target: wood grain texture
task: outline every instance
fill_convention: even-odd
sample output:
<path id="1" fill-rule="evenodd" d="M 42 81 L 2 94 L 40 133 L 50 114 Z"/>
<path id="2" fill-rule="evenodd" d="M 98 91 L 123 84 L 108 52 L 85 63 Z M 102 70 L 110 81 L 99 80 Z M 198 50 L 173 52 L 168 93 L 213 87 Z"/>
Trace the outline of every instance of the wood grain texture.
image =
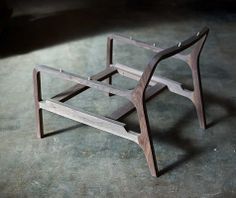
<path id="1" fill-rule="evenodd" d="M 96 128 L 110 133 L 132 141 L 136 143 L 138 143 L 138 134 L 134 132 L 125 130 L 125 124 L 117 121 L 112 120 L 108 118 L 88 112 L 77 107 L 71 106 L 73 105 L 64 104 L 54 100 L 47 100 L 39 103 L 40 107 L 41 108 L 48 111 L 79 122 Z"/>
<path id="2" fill-rule="evenodd" d="M 61 71 L 57 69 L 42 65 L 36 67 L 36 70 L 42 72 L 49 74 L 62 79 L 74 82 L 80 84 L 82 84 L 91 88 L 92 88 L 109 93 L 125 97 L 125 98 L 130 99 L 131 97 L 131 91 L 119 88 L 111 85 L 107 85 L 107 84 L 103 82 L 99 82 L 94 80 L 89 80 L 86 78 L 78 75 L 63 71 Z"/>
<path id="3" fill-rule="evenodd" d="M 202 49 L 204 43 L 208 33 L 210 29 L 206 28 L 202 28 L 204 29 L 196 35 L 191 37 L 185 41 L 181 42 L 181 45 L 174 46 L 165 50 L 161 51 L 155 55 L 152 59 L 148 64 L 141 76 L 137 86 L 132 93 L 132 101 L 136 108 L 138 115 L 141 134 L 139 137 L 139 143 L 141 147 L 144 151 L 146 158 L 150 171 L 153 176 L 158 176 L 158 169 L 155 156 L 154 151 L 150 130 L 147 112 L 146 113 L 145 97 L 145 93 L 148 86 L 152 78 L 154 72 L 159 62 L 167 58 L 171 57 L 192 46 L 193 46 L 193 55 L 191 53 L 191 58 L 194 56 L 197 61 L 200 55 L 201 50 L 196 49 Z M 197 101 L 195 101 L 197 111 L 199 115 L 200 121 L 200 125 L 205 117 L 203 117 L 204 113 L 204 109 L 203 109 L 201 104 L 203 104 L 202 97 L 196 97 L 201 95 L 201 88 L 199 72 L 194 72 L 192 69 L 193 73 L 193 79 L 196 83 L 194 88 L 196 88 L 194 96 Z M 198 62 L 193 62 L 198 66 Z"/>
<path id="4" fill-rule="evenodd" d="M 202 86 L 200 74 L 200 69 L 199 62 L 200 54 L 201 52 L 207 36 L 206 34 L 196 45 L 191 54 L 189 62 L 190 67 L 192 72 L 193 80 L 194 91 L 193 92 L 193 98 L 192 100 L 195 106 L 199 122 L 201 128 L 205 129 L 207 127 L 206 124 L 206 120 L 205 113 L 203 96 L 202 91 Z"/>
<path id="5" fill-rule="evenodd" d="M 91 87 L 89 87 L 85 85 L 81 84 L 77 84 L 68 89 L 52 97 L 52 99 L 62 102 L 64 102 L 72 98 L 82 92 Z M 117 73 L 117 70 L 115 68 L 109 67 L 102 71 L 97 74 L 94 75 L 90 77 L 90 79 L 99 81 L 103 81 L 104 79 L 111 78 L 109 77 Z"/>
<path id="6" fill-rule="evenodd" d="M 143 42 L 113 34 L 108 37 L 107 44 L 107 60 L 106 69 L 98 74 L 88 79 L 81 76 L 59 70 L 45 66 L 39 66 L 35 68 L 33 72 L 34 84 L 34 92 L 37 128 L 37 135 L 39 138 L 43 137 L 43 124 L 42 109 L 49 111 L 62 116 L 88 125 L 110 133 L 132 141 L 138 144 L 143 150 L 152 176 L 158 176 L 158 168 L 151 134 L 146 106 L 148 100 L 159 93 L 166 88 L 175 93 L 188 98 L 194 103 L 201 128 L 206 128 L 206 123 L 203 100 L 201 80 L 200 75 L 199 60 L 201 52 L 209 31 L 208 27 L 204 27 L 200 32 L 175 46 L 165 49 L 158 48 Z M 105 117 L 93 114 L 72 106 L 61 103 L 89 88 L 93 88 L 111 94 L 118 95 L 124 97 L 130 101 L 125 105 L 111 114 L 110 118 Z M 121 42 L 139 47 L 156 52 L 155 56 L 148 63 L 143 72 L 118 63 L 113 65 L 113 39 Z M 176 58 L 186 62 L 191 67 L 194 89 L 193 91 L 187 90 L 182 87 L 182 84 L 160 76 L 152 76 L 159 62 L 170 57 Z M 40 73 L 46 73 L 53 76 L 77 83 L 75 86 L 55 96 L 53 100 L 42 100 L 41 91 Z M 122 75 L 138 81 L 137 86 L 132 90 L 126 90 L 111 85 L 111 77 L 117 72 Z M 136 109 L 138 117 L 141 134 L 128 130 L 124 123 L 116 121 L 131 112 Z M 183 51 L 193 46 L 192 51 L 187 55 L 179 54 Z M 107 83 L 99 82 L 107 78 Z"/>
<path id="7" fill-rule="evenodd" d="M 140 127 L 141 135 L 139 135 L 138 140 L 140 146 L 143 150 L 149 167 L 150 172 L 152 176 L 157 177 L 158 175 L 158 169 L 155 154 L 155 152 L 152 139 L 150 132 L 150 128 L 147 111 L 144 99 L 138 95 L 134 95 L 135 99 L 133 100 L 136 102 L 134 102 L 137 112 Z M 137 96 L 138 98 L 138 99 L 136 98 Z"/>

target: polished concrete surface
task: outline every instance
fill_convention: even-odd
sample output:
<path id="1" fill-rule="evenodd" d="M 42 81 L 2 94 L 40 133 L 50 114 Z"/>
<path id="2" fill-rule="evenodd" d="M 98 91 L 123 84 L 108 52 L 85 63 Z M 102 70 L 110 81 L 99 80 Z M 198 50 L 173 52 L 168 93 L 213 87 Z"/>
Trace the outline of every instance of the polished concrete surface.
<path id="1" fill-rule="evenodd" d="M 235 56 L 236 46 L 236 16 L 233 7 L 222 5 L 218 2 L 217 6 L 206 4 L 202 1 L 185 1 L 150 3 L 140 2 L 141 6 L 132 6 L 132 1 L 103 6 L 107 1 L 97 1 L 78 4 L 74 0 L 63 4 L 39 4 L 38 2 L 22 4 L 16 1 L 11 1 L 15 8 L 15 14 L 6 30 L 1 34 L 0 49 L 0 190 L 0 197 L 110 197 L 194 197 L 211 198 L 236 197 L 236 124 L 235 120 L 236 104 L 236 60 Z M 32 71 L 35 65 L 44 64 L 86 76 L 96 73 L 105 67 L 106 38 L 109 33 L 116 32 L 151 43 L 155 42 L 162 47 L 167 47 L 175 44 L 198 31 L 205 25 L 210 28 L 210 34 L 201 57 L 201 71 L 208 128 L 204 130 L 200 129 L 194 108 L 190 101 L 178 95 L 165 91 L 148 103 L 147 107 L 157 159 L 161 175 L 157 178 L 151 177 L 143 152 L 137 145 L 129 141 L 61 117 L 45 112 L 44 117 L 45 131 L 48 137 L 36 139 L 32 79 Z M 94 90 L 89 90 L 67 102 L 82 107 L 89 111 L 107 115 L 127 101 L 115 96 L 107 97 L 102 93 Z M 115 60 L 142 69 L 154 54 L 119 44 L 115 49 Z M 171 61 L 164 61 L 157 69 L 156 73 L 179 81 L 191 87 L 191 74 L 189 68 L 181 62 Z M 43 75 L 43 93 L 45 98 L 54 95 L 72 84 Z M 135 87 L 135 82 L 122 78 L 116 77 L 113 84 L 129 89 Z M 135 112 L 123 120 L 131 129 L 139 130 Z"/>

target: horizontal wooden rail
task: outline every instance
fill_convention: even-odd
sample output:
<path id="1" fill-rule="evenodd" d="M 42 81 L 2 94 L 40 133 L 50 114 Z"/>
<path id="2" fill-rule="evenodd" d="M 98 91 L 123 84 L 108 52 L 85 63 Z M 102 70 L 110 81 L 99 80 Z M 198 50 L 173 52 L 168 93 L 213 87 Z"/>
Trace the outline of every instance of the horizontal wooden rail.
<path id="1" fill-rule="evenodd" d="M 43 72 L 48 74 L 53 75 L 56 77 L 61 78 L 65 80 L 71 81 L 77 83 L 85 85 L 91 88 L 94 88 L 101 91 L 105 92 L 110 93 L 124 97 L 130 100 L 131 100 L 131 91 L 129 90 L 125 90 L 120 88 L 114 87 L 116 86 L 109 85 L 105 83 L 87 79 L 87 78 L 77 75 L 67 72 L 56 69 L 46 66 L 37 66 L 36 69 L 39 72 Z"/>
<path id="2" fill-rule="evenodd" d="M 80 84 L 76 84 L 68 89 L 52 97 L 52 99 L 62 102 L 64 102 L 68 100 L 82 92 L 91 87 L 89 87 L 85 85 Z M 102 81 L 107 78 L 117 73 L 117 69 L 116 69 L 112 67 L 109 67 L 104 70 L 90 77 L 90 79 L 100 81 Z"/>
<path id="3" fill-rule="evenodd" d="M 110 118 L 116 120 L 122 119 L 124 117 L 131 113 L 135 110 L 135 107 L 132 102 L 129 102 L 127 103 L 112 113 L 109 117 Z M 155 83 L 157 84 L 153 86 L 148 88 L 145 95 L 145 100 L 146 102 L 156 95 L 160 93 L 166 88 L 168 88 L 164 85 L 159 83 Z"/>
<path id="4" fill-rule="evenodd" d="M 112 120 L 108 118 L 85 111 L 77 107 L 74 107 L 70 105 L 53 100 L 49 99 L 49 100 L 39 102 L 39 104 L 40 108 L 56 114 L 65 117 L 79 122 L 93 127 L 107 132 L 121 137 L 132 141 L 138 144 L 138 136 L 139 134 L 132 131 L 127 131 L 125 127 L 125 124 L 117 121 Z"/>
<path id="5" fill-rule="evenodd" d="M 156 44 L 152 45 L 149 44 L 145 42 L 133 39 L 132 37 L 127 37 L 116 34 L 113 34 L 109 35 L 110 40 L 111 39 L 114 39 L 127 44 L 133 45 L 137 47 L 143 48 L 149 50 L 150 50 L 157 53 L 163 51 L 164 49 L 157 47 L 156 48 Z M 178 59 L 179 59 L 188 63 L 190 57 L 189 55 L 177 54 L 172 57 Z"/>
<path id="6" fill-rule="evenodd" d="M 157 76 L 153 76 L 150 81 L 149 85 L 153 86 L 154 85 L 157 83 L 160 83 L 166 85 L 171 92 L 184 96 L 190 99 L 191 100 L 193 100 L 193 91 L 187 90 L 183 88 L 181 83 L 174 81 L 164 77 Z M 119 74 L 138 81 L 139 80 L 143 73 L 143 72 L 129 67 L 124 65 L 118 64 L 116 64 L 112 66 L 114 67 L 118 70 Z"/>

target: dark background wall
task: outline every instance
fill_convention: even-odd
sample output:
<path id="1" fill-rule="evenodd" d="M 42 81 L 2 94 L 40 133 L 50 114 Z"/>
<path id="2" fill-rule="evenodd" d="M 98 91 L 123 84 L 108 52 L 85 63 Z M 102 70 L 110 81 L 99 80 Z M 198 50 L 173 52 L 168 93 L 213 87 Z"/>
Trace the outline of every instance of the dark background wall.
<path id="1" fill-rule="evenodd" d="M 26 12 L 30 13 L 35 12 L 42 12 L 43 9 L 45 13 L 46 12 L 55 11 L 55 9 L 60 10 L 65 10 L 73 8 L 79 8 L 94 7 L 98 9 L 102 9 L 114 6 L 119 6 L 123 5 L 128 7 L 132 9 L 133 8 L 138 8 L 142 9 L 150 7 L 148 8 L 158 9 L 158 7 L 165 7 L 165 9 L 169 9 L 172 7 L 179 9 L 185 8 L 190 10 L 195 9 L 193 10 L 218 11 L 222 11 L 235 12 L 235 1 L 233 0 L 174 0 L 164 0 L 166 1 L 160 0 L 155 1 L 153 0 L 122 0 L 118 1 L 104 0 L 79 0 L 81 1 L 75 0 L 19 0 L 21 1 L 15 0 L 7 0 L 10 7 L 14 8 L 16 13 Z M 39 7 L 35 7 L 36 4 Z"/>
<path id="2" fill-rule="evenodd" d="M 118 1 L 104 0 L 15 0 L 0 0 L 1 4 L 0 14 L 4 15 L 3 10 L 7 3 L 10 10 L 6 15 L 11 14 L 11 20 L 8 21 L 8 26 L 5 31 L 1 34 L 0 40 L 1 44 L 0 49 L 0 57 L 23 53 L 60 43 L 106 31 L 116 27 L 120 27 L 125 28 L 127 24 L 124 20 L 128 19 L 133 27 L 143 26 L 142 24 L 150 23 L 151 18 L 153 22 L 162 21 L 167 23 L 179 20 L 184 21 L 187 19 L 207 18 L 213 20 L 219 20 L 226 17 L 230 18 L 234 18 L 236 8 L 233 0 L 210 0 L 206 1 L 202 0 L 160 0 L 156 1 L 152 0 L 122 0 Z M 6 16 L 0 18 L 0 24 L 2 24 L 1 19 L 5 20 Z"/>

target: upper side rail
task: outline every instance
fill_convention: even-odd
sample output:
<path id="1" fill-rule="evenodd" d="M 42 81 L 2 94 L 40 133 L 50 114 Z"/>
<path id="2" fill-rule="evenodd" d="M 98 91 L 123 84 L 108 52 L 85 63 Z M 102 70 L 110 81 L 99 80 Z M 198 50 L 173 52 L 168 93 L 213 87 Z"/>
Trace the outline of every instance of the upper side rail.
<path id="1" fill-rule="evenodd" d="M 108 36 L 108 40 L 115 40 L 120 42 L 123 43 L 131 45 L 148 50 L 158 53 L 158 52 L 163 51 L 163 49 L 159 47 L 156 46 L 156 43 L 153 43 L 153 45 L 149 44 L 145 42 L 134 39 L 131 37 L 127 37 L 122 35 L 116 34 L 111 34 Z M 178 54 L 172 57 L 178 59 L 185 61 L 185 63 L 188 59 L 188 55 Z"/>
<path id="2" fill-rule="evenodd" d="M 56 76 L 55 77 L 70 81 L 80 84 L 82 84 L 88 87 L 94 88 L 101 91 L 105 92 L 110 93 L 124 97 L 130 100 L 131 100 L 131 91 L 115 87 L 116 86 L 106 84 L 106 83 L 88 79 L 87 78 L 64 71 L 53 68 L 44 65 L 40 65 L 34 68 L 34 75 L 35 75 L 40 72 L 46 73 L 52 75 Z"/>
<path id="3" fill-rule="evenodd" d="M 157 65 L 160 61 L 173 56 L 183 51 L 197 43 L 199 44 L 194 48 L 198 48 L 197 53 L 194 54 L 197 56 L 196 60 L 198 60 L 200 54 L 206 39 L 209 32 L 209 28 L 205 27 L 202 30 L 195 35 L 172 47 L 168 48 L 157 53 L 148 64 L 144 71 L 136 88 L 136 91 L 134 92 L 139 92 L 140 94 L 144 94 L 144 92 L 154 72 Z"/>
<path id="4" fill-rule="evenodd" d="M 158 56 L 162 59 L 165 59 L 175 55 L 183 51 L 192 46 L 199 41 L 203 39 L 204 41 L 200 44 L 203 46 L 205 40 L 209 32 L 209 28 L 205 27 L 201 30 L 201 31 L 187 39 L 182 42 L 181 42 L 176 45 L 161 51 L 160 52 L 160 53 L 155 56 L 159 57 Z"/>

